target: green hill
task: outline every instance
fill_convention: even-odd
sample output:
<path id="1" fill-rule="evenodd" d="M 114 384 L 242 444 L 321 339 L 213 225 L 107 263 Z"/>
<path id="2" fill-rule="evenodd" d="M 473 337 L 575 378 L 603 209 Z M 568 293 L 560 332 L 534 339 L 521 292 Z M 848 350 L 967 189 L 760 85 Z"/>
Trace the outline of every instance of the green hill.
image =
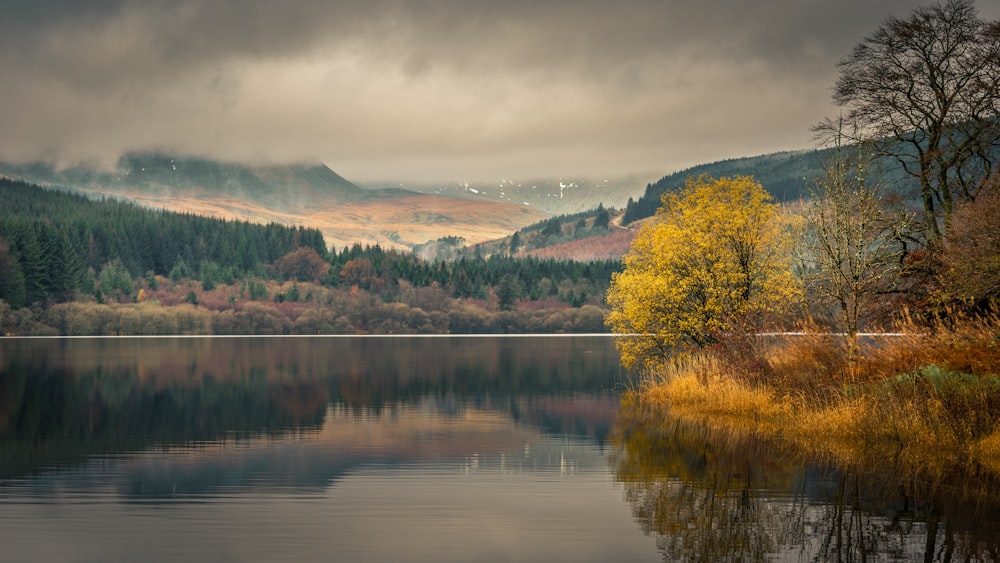
<path id="1" fill-rule="evenodd" d="M 752 175 L 778 201 L 792 201 L 807 197 L 810 179 L 822 173 L 821 163 L 827 151 L 823 150 L 804 150 L 802 151 L 788 151 L 758 156 L 731 159 L 695 166 L 666 176 L 654 183 L 647 185 L 645 192 L 638 200 L 629 200 L 623 221 L 626 224 L 653 215 L 660 204 L 661 197 L 666 191 L 679 189 L 684 186 L 688 178 L 708 175 L 715 178 L 742 175 Z"/>

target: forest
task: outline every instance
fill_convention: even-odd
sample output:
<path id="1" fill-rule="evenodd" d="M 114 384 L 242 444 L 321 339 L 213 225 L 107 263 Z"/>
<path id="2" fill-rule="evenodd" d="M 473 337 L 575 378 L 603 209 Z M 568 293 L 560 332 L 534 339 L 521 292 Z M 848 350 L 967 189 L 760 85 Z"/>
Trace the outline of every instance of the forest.
<path id="1" fill-rule="evenodd" d="M 517 332 L 604 332 L 602 302 L 612 274 L 621 264 L 614 260 L 583 262 L 502 255 L 474 256 L 451 261 L 432 261 L 376 246 L 355 245 L 330 251 L 318 229 L 228 220 L 151 209 L 118 199 L 94 198 L 2 178 L 0 188 L 5 204 L 0 213 L 0 332 L 7 334 L 250 334 Z"/>

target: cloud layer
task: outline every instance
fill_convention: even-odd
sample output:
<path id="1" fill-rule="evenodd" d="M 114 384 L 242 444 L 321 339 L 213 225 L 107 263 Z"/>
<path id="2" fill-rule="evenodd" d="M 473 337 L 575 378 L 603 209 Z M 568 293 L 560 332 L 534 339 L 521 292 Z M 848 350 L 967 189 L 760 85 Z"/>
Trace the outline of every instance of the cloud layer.
<path id="1" fill-rule="evenodd" d="M 918 3 L 896 0 L 876 4 L 860 0 L 736 2 L 625 1 L 361 0 L 91 0 L 15 0 L 0 7 L 0 67 L 4 94 L 0 109 L 0 160 L 50 159 L 65 164 L 85 161 L 112 163 L 125 151 L 159 149 L 232 160 L 294 161 L 320 159 L 353 180 L 437 180 L 571 174 L 667 173 L 702 161 L 810 146 L 809 126 L 832 112 L 829 93 L 838 59 L 890 14 L 905 15 Z M 997 19 L 1000 8 L 981 8 L 983 17 Z"/>

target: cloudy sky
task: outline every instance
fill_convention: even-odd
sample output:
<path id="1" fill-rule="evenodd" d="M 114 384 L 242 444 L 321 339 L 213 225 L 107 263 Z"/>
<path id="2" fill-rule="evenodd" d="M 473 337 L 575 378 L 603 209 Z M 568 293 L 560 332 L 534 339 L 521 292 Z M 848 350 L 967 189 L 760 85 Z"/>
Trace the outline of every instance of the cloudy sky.
<path id="1" fill-rule="evenodd" d="M 811 146 L 810 125 L 836 112 L 829 99 L 838 60 L 890 14 L 906 15 L 921 2 L 898 0 L 704 0 L 527 1 L 512 0 L 4 0 L 0 10 L 0 160 L 111 163 L 124 151 L 155 149 L 228 160 L 278 162 L 320 160 L 351 180 L 451 180 L 638 173 L 666 174 L 702 162 Z M 1000 19 L 1000 3 L 978 2 L 983 18 Z"/>

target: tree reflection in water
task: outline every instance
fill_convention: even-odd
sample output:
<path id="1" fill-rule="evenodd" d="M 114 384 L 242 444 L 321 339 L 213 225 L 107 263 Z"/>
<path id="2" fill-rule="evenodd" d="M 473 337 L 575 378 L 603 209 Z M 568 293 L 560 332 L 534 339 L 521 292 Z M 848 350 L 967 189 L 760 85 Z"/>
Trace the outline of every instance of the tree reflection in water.
<path id="1" fill-rule="evenodd" d="M 901 475 L 889 465 L 881 468 L 836 468 L 820 460 L 806 460 L 779 444 L 752 436 L 729 433 L 652 412 L 630 397 L 624 399 L 612 437 L 617 453 L 612 460 L 617 480 L 624 485 L 625 496 L 642 531 L 655 535 L 665 561 L 746 561 L 779 560 L 832 561 L 900 560 L 935 561 L 1000 561 L 1000 484 L 969 469 L 931 480 L 919 475 Z"/>

